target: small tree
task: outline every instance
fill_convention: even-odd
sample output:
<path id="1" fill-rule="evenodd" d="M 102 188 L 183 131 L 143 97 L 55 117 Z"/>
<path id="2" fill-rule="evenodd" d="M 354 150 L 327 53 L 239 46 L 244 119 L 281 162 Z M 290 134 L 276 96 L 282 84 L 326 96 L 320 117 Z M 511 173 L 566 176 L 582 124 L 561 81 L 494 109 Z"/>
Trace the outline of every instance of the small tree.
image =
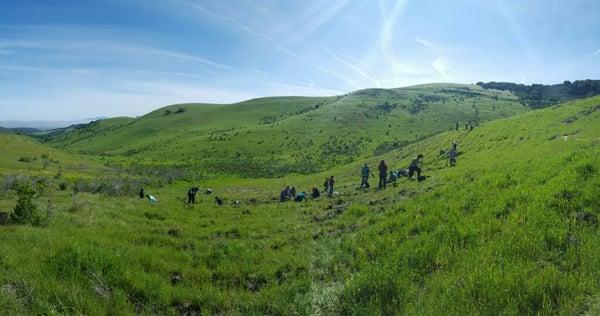
<path id="1" fill-rule="evenodd" d="M 36 226 L 45 226 L 49 221 L 51 214 L 50 205 L 45 215 L 42 215 L 35 202 L 37 195 L 35 188 L 29 182 L 22 182 L 16 187 L 17 195 L 17 203 L 11 215 L 11 222 L 19 224 L 30 224 Z"/>
<path id="2" fill-rule="evenodd" d="M 11 215 L 11 220 L 16 223 L 21 224 L 27 223 L 31 223 L 38 213 L 37 206 L 34 201 L 36 192 L 32 185 L 26 182 L 22 182 L 17 185 L 16 189 L 17 193 L 17 203 Z"/>

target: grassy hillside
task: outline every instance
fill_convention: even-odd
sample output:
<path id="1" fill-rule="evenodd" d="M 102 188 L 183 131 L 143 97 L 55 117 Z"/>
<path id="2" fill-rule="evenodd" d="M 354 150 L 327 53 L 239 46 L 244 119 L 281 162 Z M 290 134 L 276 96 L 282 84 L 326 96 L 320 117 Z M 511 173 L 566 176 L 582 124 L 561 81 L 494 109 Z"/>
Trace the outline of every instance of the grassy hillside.
<path id="1" fill-rule="evenodd" d="M 3 155 L 0 155 L 0 171 L 9 172 L 23 170 L 28 170 L 32 172 L 55 172 L 58 168 L 75 169 L 84 169 L 88 167 L 99 167 L 100 165 L 91 161 L 89 157 L 85 159 L 83 156 L 71 154 L 48 146 L 25 136 L 10 134 L 0 134 L 0 151 Z"/>
<path id="2" fill-rule="evenodd" d="M 215 205 L 212 196 L 201 196 L 202 202 L 194 208 L 185 208 L 180 200 L 191 183 L 177 182 L 167 186 L 146 186 L 147 191 L 159 197 L 157 206 L 130 196 L 65 191 L 45 192 L 41 200 L 49 200 L 57 211 L 48 227 L 10 226 L 0 228 L 0 313 L 160 314 L 452 314 L 596 314 L 600 312 L 600 265 L 599 200 L 597 191 L 600 184 L 600 100 L 598 96 L 483 124 L 472 131 L 447 131 L 367 160 L 373 165 L 382 158 L 395 168 L 405 167 L 415 154 L 424 153 L 426 181 L 418 182 L 405 179 L 385 190 L 356 191 L 361 161 L 340 165 L 320 174 L 290 176 L 283 179 L 262 179 L 214 178 L 199 183 L 227 200 L 224 206 Z M 274 201 L 282 184 L 295 184 L 300 190 L 319 185 L 331 173 L 339 178 L 334 199 L 323 198 L 302 203 L 278 203 Z M 336 107 L 362 108 L 361 93 L 375 93 L 366 90 L 321 107 L 345 120 Z M 459 158 L 457 167 L 448 167 L 440 151 L 448 148 L 452 140 L 459 140 Z M 302 120 L 295 115 L 276 123 L 273 128 L 288 121 Z M 338 103 L 345 98 L 355 99 L 354 103 Z M 154 112 L 156 121 L 162 120 L 160 112 Z M 432 87 L 414 87 L 418 91 Z"/>
<path id="3" fill-rule="evenodd" d="M 280 175 L 290 173 L 310 173 L 325 170 L 335 166 L 397 149 L 424 138 L 454 128 L 459 121 L 461 130 L 467 121 L 480 122 L 511 116 L 526 111 L 525 107 L 511 93 L 485 89 L 471 85 L 435 84 L 387 90 L 383 89 L 360 90 L 343 96 L 324 98 L 287 97 L 257 99 L 230 105 L 189 104 L 169 106 L 136 119 L 123 118 L 104 120 L 63 132 L 54 133 L 44 137 L 51 145 L 80 153 L 113 156 L 121 165 L 134 164 L 159 165 L 167 163 L 190 166 L 205 171 L 216 171 L 254 177 Z"/>

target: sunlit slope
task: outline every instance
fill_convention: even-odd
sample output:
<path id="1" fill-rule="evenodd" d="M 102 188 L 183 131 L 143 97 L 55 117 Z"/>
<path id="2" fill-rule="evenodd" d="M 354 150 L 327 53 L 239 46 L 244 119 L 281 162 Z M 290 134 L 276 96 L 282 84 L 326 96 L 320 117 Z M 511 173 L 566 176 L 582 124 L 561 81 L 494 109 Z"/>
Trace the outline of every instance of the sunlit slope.
<path id="1" fill-rule="evenodd" d="M 600 97 L 595 97 L 488 123 L 470 132 L 452 132 L 441 134 L 387 156 L 388 163 L 405 167 L 409 159 L 418 153 L 425 153 L 427 181 L 419 183 L 402 180 L 398 187 L 373 194 L 351 193 L 354 211 L 343 215 L 338 227 L 346 225 L 350 232 L 341 239 L 341 254 L 331 265 L 348 267 L 353 277 L 344 277 L 329 285 L 339 289 L 341 306 L 337 311 L 343 313 L 471 314 L 597 313 L 599 309 L 600 279 L 600 262 L 597 255 L 600 250 L 600 234 L 598 228 L 600 217 Z M 439 151 L 446 150 L 454 139 L 460 139 L 458 167 L 450 168 Z M 343 168 L 338 171 L 343 176 L 351 175 Z"/>
<path id="2" fill-rule="evenodd" d="M 287 97 L 257 99 L 230 105 L 176 105 L 163 108 L 137 119 L 127 119 L 100 121 L 83 128 L 50 137 L 50 144 L 76 152 L 133 157 L 137 163 L 162 164 L 167 159 L 181 164 L 198 165 L 209 170 L 253 176 L 265 176 L 294 172 L 309 173 L 396 149 L 431 135 L 454 128 L 458 121 L 462 130 L 467 121 L 481 122 L 514 115 L 527 110 L 511 93 L 487 90 L 471 85 L 436 84 L 396 89 L 368 89 L 337 97 L 319 98 Z"/>
<path id="3" fill-rule="evenodd" d="M 32 172 L 44 172 L 61 168 L 69 169 L 82 170 L 92 167 L 100 167 L 97 163 L 92 162 L 89 158 L 84 158 L 79 155 L 65 152 L 40 143 L 26 136 L 11 134 L 0 134 L 0 171 L 9 172 L 20 172 L 20 170 L 28 170 Z"/>
<path id="4" fill-rule="evenodd" d="M 57 209 L 50 225 L 43 228 L 15 225 L 0 229 L 0 252 L 6 254 L 0 281 L 7 290 L 0 292 L 3 310 L 10 314 L 42 314 L 50 312 L 89 314 L 131 313 L 179 314 L 183 313 L 234 314 L 361 315 L 384 314 L 432 315 L 561 314 L 598 314 L 600 303 L 600 245 L 600 202 L 598 191 L 600 184 L 600 100 L 598 96 L 483 124 L 472 131 L 447 131 L 367 160 L 373 167 L 382 158 L 394 169 L 405 167 L 417 153 L 425 154 L 425 182 L 402 180 L 384 190 L 357 191 L 361 161 L 336 167 L 314 175 L 290 175 L 284 179 L 210 178 L 199 183 L 216 191 L 214 195 L 201 195 L 195 208 L 184 207 L 181 200 L 191 183 L 179 181 L 166 186 L 144 186 L 159 202 L 155 205 L 131 195 L 77 193 L 77 204 L 72 191 L 48 190 L 43 197 Z M 276 203 L 278 191 L 286 183 L 303 190 L 321 185 L 325 175 L 337 176 L 335 198 L 322 198 L 301 203 Z M 458 166 L 449 168 L 441 152 L 449 148 L 452 140 L 460 140 Z M 214 204 L 215 195 L 225 198 L 225 205 Z"/>

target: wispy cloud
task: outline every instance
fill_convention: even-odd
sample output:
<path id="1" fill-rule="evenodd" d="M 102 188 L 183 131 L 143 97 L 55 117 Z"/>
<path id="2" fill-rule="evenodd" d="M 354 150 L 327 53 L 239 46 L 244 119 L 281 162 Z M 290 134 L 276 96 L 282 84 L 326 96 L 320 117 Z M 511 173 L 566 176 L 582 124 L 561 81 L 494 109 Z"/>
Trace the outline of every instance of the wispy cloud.
<path id="1" fill-rule="evenodd" d="M 600 49 L 597 50 L 591 55 L 596 56 L 600 55 Z"/>
<path id="2" fill-rule="evenodd" d="M 125 55 L 125 53 L 133 54 L 138 59 L 142 56 L 152 55 L 165 57 L 167 59 L 177 59 L 192 62 L 198 65 L 227 70 L 232 70 L 236 67 L 206 58 L 185 53 L 154 47 L 115 41 L 93 40 L 71 41 L 64 41 L 50 40 L 48 41 L 26 41 L 14 42 L 8 41 L 0 42 L 0 49 L 6 50 L 13 49 L 50 49 L 58 51 L 71 51 L 82 56 L 88 56 L 90 52 L 104 54 L 116 55 L 125 60 L 130 57 Z M 202 68 L 207 72 L 213 75 L 216 73 L 206 68 Z"/>
<path id="3" fill-rule="evenodd" d="M 345 83 L 354 89 L 356 89 L 360 87 L 360 86 L 351 80 L 350 80 L 346 77 L 333 71 L 318 65 L 314 65 L 317 69 L 334 77 Z"/>
<path id="4" fill-rule="evenodd" d="M 200 4 L 199 3 L 187 0 L 173 0 L 177 3 L 191 7 L 199 12 L 203 15 L 209 17 L 226 21 L 233 24 L 237 26 L 243 30 L 255 36 L 260 37 L 267 40 L 273 40 L 268 34 L 256 30 L 250 26 L 231 16 L 215 12 L 208 9 Z"/>
<path id="5" fill-rule="evenodd" d="M 439 57 L 438 57 L 434 60 L 431 63 L 432 68 L 440 74 L 445 77 L 447 77 L 450 69 L 450 66 L 447 58 L 441 56 Z"/>
<path id="6" fill-rule="evenodd" d="M 437 46 L 436 44 L 428 40 L 420 38 L 415 38 L 415 41 L 420 44 L 428 48 L 436 48 Z"/>
<path id="7" fill-rule="evenodd" d="M 294 52 L 293 51 L 282 46 L 277 46 L 277 50 L 278 50 L 288 55 L 297 59 L 305 64 L 310 66 L 335 78 L 343 82 L 353 89 L 360 87 L 356 83 L 348 79 L 343 75 L 329 69 L 324 66 L 313 63 L 304 57 Z"/>
<path id="8" fill-rule="evenodd" d="M 309 16 L 308 21 L 304 19 L 297 21 L 293 24 L 292 29 L 297 28 L 301 30 L 298 32 L 290 32 L 291 34 L 288 40 L 291 44 L 296 44 L 303 41 L 327 22 L 337 15 L 337 14 L 348 2 L 348 0 L 332 0 L 318 2 L 318 6 L 324 3 L 328 5 L 321 9 L 319 13 L 315 16 Z"/>
<path id="9" fill-rule="evenodd" d="M 370 76 L 362 69 L 356 65 L 351 62 L 349 62 L 342 57 L 335 53 L 333 51 L 326 47 L 324 47 L 328 54 L 332 57 L 337 61 L 341 63 L 351 69 L 359 75 L 375 84 L 378 88 L 381 87 L 381 83 L 377 80 Z"/>
<path id="10" fill-rule="evenodd" d="M 397 54 L 395 50 L 394 43 L 395 32 L 397 20 L 403 12 L 409 0 L 399 0 L 395 2 L 393 7 L 390 11 L 385 1 L 381 0 L 380 3 L 380 8 L 383 18 L 379 39 L 381 53 L 385 62 L 391 70 L 394 77 L 399 77 L 407 73 L 415 74 L 420 72 L 416 67 L 401 62 L 401 58 Z"/>
<path id="11" fill-rule="evenodd" d="M 503 17 L 509 28 L 515 37 L 521 48 L 525 53 L 531 62 L 539 63 L 539 59 L 531 43 L 523 29 L 517 17 L 509 6 L 505 0 L 496 0 L 497 5 Z"/>

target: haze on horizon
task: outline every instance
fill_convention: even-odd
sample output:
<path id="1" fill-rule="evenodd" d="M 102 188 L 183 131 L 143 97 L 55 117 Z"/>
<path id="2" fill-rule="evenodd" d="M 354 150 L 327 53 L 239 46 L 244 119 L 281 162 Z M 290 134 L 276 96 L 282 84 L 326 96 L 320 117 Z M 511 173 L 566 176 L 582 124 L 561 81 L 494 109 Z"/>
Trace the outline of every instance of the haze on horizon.
<path id="1" fill-rule="evenodd" d="M 167 104 L 190 102 L 228 103 L 256 97 L 280 95 L 333 95 L 363 88 L 388 88 L 434 82 L 473 83 L 477 81 L 502 81 L 551 84 L 569 80 L 600 78 L 600 2 L 592 0 L 561 1 L 473 0 L 434 1 L 398 0 L 361 1 L 356 0 L 283 1 L 267 0 L 211 1 L 189 0 L 91 0 L 83 2 L 65 1 L 0 0 L 0 121 L 74 120 L 100 116 L 137 116 Z"/>

